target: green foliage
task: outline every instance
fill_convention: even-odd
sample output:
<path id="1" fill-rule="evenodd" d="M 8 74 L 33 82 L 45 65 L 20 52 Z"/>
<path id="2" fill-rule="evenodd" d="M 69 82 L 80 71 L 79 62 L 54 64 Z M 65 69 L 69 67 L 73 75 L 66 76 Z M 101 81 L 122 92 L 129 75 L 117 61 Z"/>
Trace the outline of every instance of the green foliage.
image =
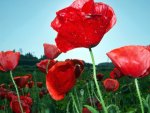
<path id="1" fill-rule="evenodd" d="M 88 105 L 84 105 L 85 107 L 89 109 L 92 113 L 99 113 L 96 109 Z"/>

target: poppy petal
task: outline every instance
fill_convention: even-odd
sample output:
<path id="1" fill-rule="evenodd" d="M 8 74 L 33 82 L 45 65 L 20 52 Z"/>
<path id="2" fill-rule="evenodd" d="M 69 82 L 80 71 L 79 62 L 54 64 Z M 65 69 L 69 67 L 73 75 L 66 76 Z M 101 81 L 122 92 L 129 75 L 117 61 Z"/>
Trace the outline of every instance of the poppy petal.
<path id="1" fill-rule="evenodd" d="M 103 81 L 104 88 L 105 86 L 106 91 L 114 91 L 118 90 L 119 86 L 119 82 L 117 80 L 109 78 L 108 78 Z"/>
<path id="2" fill-rule="evenodd" d="M 1 70 L 9 71 L 15 69 L 15 68 L 18 64 L 20 57 L 20 53 L 19 52 L 7 51 L 5 52 L 0 52 L 0 64 Z"/>
<path id="3" fill-rule="evenodd" d="M 44 46 L 44 50 L 45 56 L 51 60 L 52 60 L 56 58 L 60 55 L 61 52 L 60 51 L 55 45 L 51 44 L 44 43 L 43 46 Z"/>
<path id="4" fill-rule="evenodd" d="M 75 0 L 71 5 L 71 7 L 78 9 L 85 13 L 93 13 L 94 7 L 94 1 L 92 0 Z"/>
<path id="5" fill-rule="evenodd" d="M 118 48 L 111 51 L 107 53 L 107 56 L 111 59 L 113 63 L 116 67 L 117 68 L 125 75 L 127 75 L 135 78 L 139 77 L 146 76 L 145 74 L 148 70 L 150 66 L 150 52 L 142 46 L 123 46 L 125 47 Z"/>
<path id="6" fill-rule="evenodd" d="M 56 14 L 57 14 L 56 18 L 52 21 L 51 25 L 58 33 L 58 34 L 55 40 L 56 42 L 57 47 L 63 52 L 66 52 L 72 49 L 80 47 L 90 48 L 96 46 L 101 40 L 106 32 L 110 30 L 114 25 L 116 22 L 116 18 L 113 9 L 109 6 L 103 3 L 94 3 L 94 1 L 92 0 L 75 0 L 72 5 L 63 9 L 58 11 Z"/>
<path id="7" fill-rule="evenodd" d="M 25 86 L 28 82 L 28 81 L 30 78 L 30 76 L 26 75 L 22 76 L 18 76 L 14 77 L 14 81 L 16 82 L 17 86 L 19 86 L 21 88 L 25 87 Z"/>
<path id="8" fill-rule="evenodd" d="M 49 70 L 53 65 L 57 63 L 58 62 L 54 60 L 50 60 L 47 59 L 43 60 L 42 60 L 38 63 L 36 65 L 41 72 L 46 73 L 46 71 L 47 65 Z"/>
<path id="9" fill-rule="evenodd" d="M 105 4 L 101 2 L 97 3 L 95 3 L 95 14 L 98 15 L 103 15 L 104 18 L 100 18 L 103 20 L 101 21 L 103 24 L 103 26 L 107 26 L 106 31 L 107 32 L 115 25 L 117 18 L 116 20 L 116 16 L 112 8 L 106 4 Z"/>
<path id="10" fill-rule="evenodd" d="M 68 91 L 71 90 L 74 85 L 75 85 L 76 81 L 76 75 L 75 71 L 76 67 L 74 63 L 71 62 L 73 61 L 67 60 L 63 62 L 58 62 L 51 68 L 50 68 L 46 77 L 46 85 L 49 92 L 53 99 L 58 100 L 62 100 L 65 96 Z"/>

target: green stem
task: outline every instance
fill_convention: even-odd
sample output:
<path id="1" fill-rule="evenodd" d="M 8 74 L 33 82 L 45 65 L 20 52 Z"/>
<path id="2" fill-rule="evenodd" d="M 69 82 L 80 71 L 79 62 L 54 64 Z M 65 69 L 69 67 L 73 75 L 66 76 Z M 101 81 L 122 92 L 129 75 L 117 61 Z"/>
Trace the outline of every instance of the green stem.
<path id="1" fill-rule="evenodd" d="M 79 99 L 76 88 L 74 88 L 74 90 L 75 96 L 77 101 L 78 107 L 80 110 L 81 111 L 82 111 L 82 107 L 79 101 Z"/>
<path id="2" fill-rule="evenodd" d="M 137 77 L 135 80 L 135 84 L 138 96 L 140 102 L 141 110 L 142 112 L 140 113 L 144 113 L 144 109 L 142 101 L 142 99 L 139 87 Z"/>
<path id="3" fill-rule="evenodd" d="M 102 94 L 100 89 L 98 83 L 96 76 L 96 69 L 94 57 L 93 53 L 91 48 L 89 48 L 89 51 L 91 56 L 93 67 L 93 71 L 94 81 L 96 86 L 97 92 L 100 98 L 101 103 L 104 111 L 104 113 L 108 113 L 107 109 L 105 105 L 105 102 L 104 102 Z"/>
<path id="4" fill-rule="evenodd" d="M 67 105 L 66 112 L 66 113 L 70 113 L 69 110 L 69 106 L 71 101 L 70 99 Z"/>
<path id="5" fill-rule="evenodd" d="M 78 113 L 80 113 L 77 107 L 73 94 L 71 92 L 71 96 L 73 101 L 73 105 L 74 105 L 77 112 Z"/>
<path id="6" fill-rule="evenodd" d="M 89 89 L 88 84 L 86 84 L 87 86 L 87 90 L 90 100 L 91 105 L 94 107 L 92 100 L 92 97 L 91 97 Z"/>
<path id="7" fill-rule="evenodd" d="M 10 76 L 13 83 L 15 87 L 18 99 L 19 104 L 21 111 L 21 113 L 24 113 L 23 110 L 21 103 L 19 92 L 16 84 L 13 78 L 12 71 L 10 71 Z"/>

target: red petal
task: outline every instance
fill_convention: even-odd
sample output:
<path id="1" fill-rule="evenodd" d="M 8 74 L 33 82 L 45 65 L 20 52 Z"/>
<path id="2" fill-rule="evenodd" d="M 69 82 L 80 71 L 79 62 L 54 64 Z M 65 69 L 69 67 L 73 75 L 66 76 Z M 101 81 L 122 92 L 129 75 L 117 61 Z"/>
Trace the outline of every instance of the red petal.
<path id="1" fill-rule="evenodd" d="M 124 75 L 116 68 L 114 68 L 110 73 L 110 78 L 115 79 L 120 78 Z"/>
<path id="2" fill-rule="evenodd" d="M 117 80 L 108 78 L 103 81 L 104 88 L 105 86 L 106 91 L 114 91 L 118 90 L 119 86 L 119 82 Z"/>
<path id="3" fill-rule="evenodd" d="M 36 65 L 40 71 L 43 71 L 41 72 L 46 73 L 46 69 L 48 65 L 48 70 L 55 64 L 58 62 L 54 60 L 50 60 L 46 59 L 44 60 L 42 60 L 38 63 Z"/>
<path id="4" fill-rule="evenodd" d="M 24 76 L 18 76 L 14 77 L 14 79 L 18 87 L 19 86 L 21 88 L 25 87 L 25 86 L 28 82 L 28 81 L 30 78 L 30 76 L 26 75 Z"/>
<path id="5" fill-rule="evenodd" d="M 43 84 L 42 82 L 37 82 L 37 86 L 40 88 L 42 88 Z"/>
<path id="6" fill-rule="evenodd" d="M 75 8 L 82 11 L 82 12 L 87 13 L 93 13 L 94 7 L 94 1 L 92 0 L 75 0 L 71 5 L 71 7 Z"/>
<path id="7" fill-rule="evenodd" d="M 1 65 L 0 66 L 0 70 L 5 72 L 5 71 Z"/>
<path id="8" fill-rule="evenodd" d="M 56 58 L 60 55 L 61 52 L 60 51 L 55 45 L 51 44 L 44 43 L 43 46 L 44 46 L 44 50 L 45 56 L 51 60 L 52 60 Z"/>
<path id="9" fill-rule="evenodd" d="M 55 40 L 58 47 L 61 48 L 62 53 L 63 52 L 67 52 L 67 51 L 72 49 L 76 47 L 75 46 L 69 42 L 62 36 L 58 34 Z"/>
<path id="10" fill-rule="evenodd" d="M 95 5 L 91 5 L 93 4 L 93 0 L 85 0 L 87 1 L 80 0 L 76 0 L 71 6 L 63 9 L 57 12 L 57 16 L 53 21 L 51 25 L 58 33 L 58 34 L 55 40 L 58 48 L 63 52 L 67 52 L 69 50 L 80 47 L 90 48 L 96 46 L 101 40 L 106 32 L 110 30 L 112 28 L 116 21 L 116 18 L 112 8 L 105 4 L 101 3 L 95 3 Z M 91 14 L 87 14 L 86 12 L 92 12 Z M 94 8 L 91 7 L 95 6 L 94 7 Z M 92 10 L 92 11 L 89 10 L 93 9 Z"/>
<path id="11" fill-rule="evenodd" d="M 89 109 L 84 107 L 82 110 L 82 113 L 93 113 L 89 110 L 87 110 Z"/>
<path id="12" fill-rule="evenodd" d="M 95 3 L 95 13 L 96 15 L 100 15 L 104 17 L 105 18 L 100 18 L 102 19 L 101 22 L 103 25 L 104 26 L 108 27 L 106 28 L 106 32 L 107 32 L 115 25 L 116 21 L 116 16 L 112 8 L 106 4 L 105 4 L 101 2 L 97 3 Z"/>
<path id="13" fill-rule="evenodd" d="M 3 70 L 8 71 L 15 69 L 15 68 L 18 64 L 20 57 L 20 53 L 19 52 L 7 51 L 5 52 L 0 52 L 0 64 L 3 69 Z"/>
<path id="14" fill-rule="evenodd" d="M 53 99 L 58 100 L 59 100 L 63 99 L 65 95 L 74 85 L 76 81 L 75 76 L 74 70 L 75 70 L 74 66 L 69 62 L 65 61 L 67 62 L 59 62 L 52 67 L 49 71 L 46 77 L 46 85 L 49 92 Z"/>
<path id="15" fill-rule="evenodd" d="M 21 102 L 22 108 L 23 106 L 23 111 L 26 113 L 31 113 L 31 109 L 30 111 L 32 103 L 32 99 L 30 97 L 20 96 Z M 19 103 L 17 97 L 16 97 L 12 99 L 10 103 L 10 106 L 13 111 L 13 112 L 17 113 L 21 113 L 20 106 L 19 108 Z"/>
<path id="16" fill-rule="evenodd" d="M 125 75 L 127 75 L 133 77 L 140 77 L 144 75 L 145 76 L 146 76 L 145 74 L 148 70 L 150 66 L 150 52 L 142 46 L 126 46 L 116 49 L 113 50 L 107 53 L 108 57 L 112 60 L 113 64 Z"/>
<path id="17" fill-rule="evenodd" d="M 29 83 L 25 86 L 31 88 L 34 86 L 34 82 L 33 81 L 29 81 L 31 82 L 27 82 Z"/>
<path id="18" fill-rule="evenodd" d="M 79 76 L 80 76 L 84 69 L 84 64 L 82 60 L 74 59 L 70 60 L 71 62 L 71 64 L 72 62 L 75 67 L 75 75 L 77 79 Z"/>
<path id="19" fill-rule="evenodd" d="M 101 81 L 103 79 L 104 75 L 105 74 L 99 73 L 96 75 L 98 81 Z"/>

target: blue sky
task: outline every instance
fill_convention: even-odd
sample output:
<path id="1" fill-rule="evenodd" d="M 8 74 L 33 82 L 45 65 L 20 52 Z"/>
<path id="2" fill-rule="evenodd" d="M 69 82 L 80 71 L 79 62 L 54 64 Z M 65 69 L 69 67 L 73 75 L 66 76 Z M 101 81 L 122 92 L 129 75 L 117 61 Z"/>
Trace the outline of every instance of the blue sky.
<path id="1" fill-rule="evenodd" d="M 13 50 L 14 48 L 17 52 L 21 47 L 24 54 L 30 52 L 39 57 L 43 54 L 43 43 L 48 43 L 55 44 L 54 40 L 56 36 L 56 32 L 50 27 L 50 22 L 55 18 L 55 12 L 71 4 L 74 0 L 53 0 L 55 1 L 49 0 L 0 0 L 0 51 Z M 102 2 L 106 3 L 112 7 L 113 7 L 117 17 L 117 22 L 115 26 L 105 35 L 99 45 L 94 48 L 93 49 L 96 61 L 96 65 L 97 63 L 109 61 L 108 60 L 106 53 L 115 48 L 123 46 L 132 44 L 137 45 L 150 45 L 150 27 L 149 29 L 150 23 L 150 6 L 149 8 L 150 1 L 148 0 L 133 0 L 96 0 L 96 2 Z M 60 60 L 64 60 L 68 58 L 76 58 L 85 60 L 87 62 L 91 62 L 88 50 L 84 48 L 80 48 L 69 51 L 65 54 L 61 54 L 57 59 Z"/>

